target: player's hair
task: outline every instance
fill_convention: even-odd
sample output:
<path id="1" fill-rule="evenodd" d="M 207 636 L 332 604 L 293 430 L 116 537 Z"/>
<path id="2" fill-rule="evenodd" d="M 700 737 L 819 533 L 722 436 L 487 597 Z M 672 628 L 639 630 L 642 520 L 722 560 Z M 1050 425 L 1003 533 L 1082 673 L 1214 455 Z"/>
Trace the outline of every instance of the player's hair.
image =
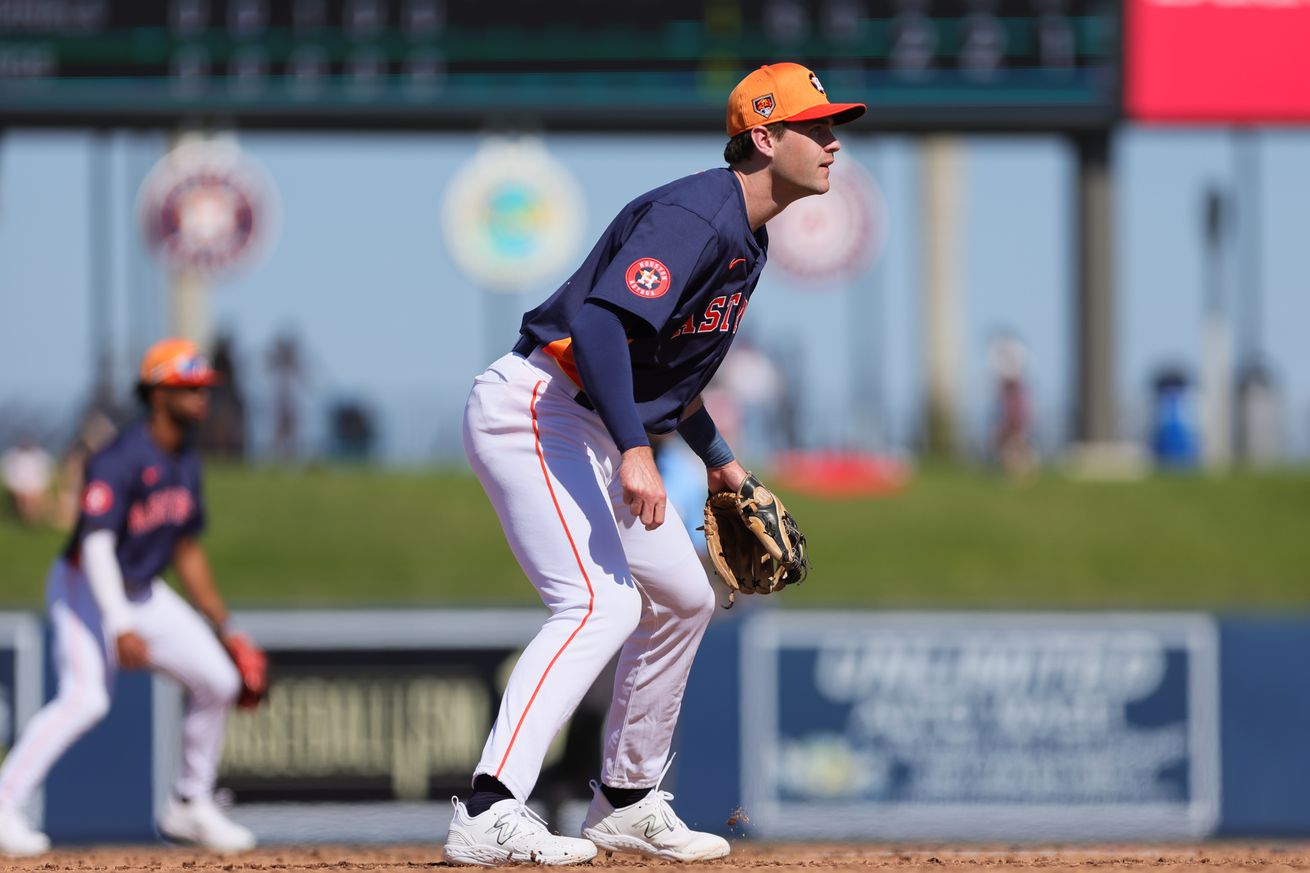
<path id="1" fill-rule="evenodd" d="M 751 128 L 732 137 L 725 146 L 723 155 L 726 163 L 733 165 L 748 159 L 756 153 L 751 134 Z M 775 122 L 764 126 L 769 133 L 771 138 L 776 140 L 781 137 L 786 128 L 786 122 Z"/>
<path id="2" fill-rule="evenodd" d="M 143 382 L 138 382 L 135 387 L 135 394 L 142 406 L 148 410 L 150 407 L 150 394 L 154 387 Z"/>

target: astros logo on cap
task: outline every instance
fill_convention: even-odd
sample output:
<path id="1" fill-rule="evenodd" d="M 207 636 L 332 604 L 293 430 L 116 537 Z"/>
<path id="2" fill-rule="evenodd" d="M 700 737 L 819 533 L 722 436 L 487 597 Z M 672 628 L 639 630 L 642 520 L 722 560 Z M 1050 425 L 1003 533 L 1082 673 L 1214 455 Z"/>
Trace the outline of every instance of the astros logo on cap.
<path id="1" fill-rule="evenodd" d="M 631 264 L 625 274 L 626 284 L 630 291 L 638 296 L 650 299 L 659 298 L 667 292 L 671 283 L 671 276 L 669 270 L 661 261 L 651 258 L 641 258 Z"/>
<path id="2" fill-rule="evenodd" d="M 754 111 L 758 114 L 767 119 L 772 115 L 775 107 L 774 95 L 770 93 L 754 99 L 753 104 Z"/>

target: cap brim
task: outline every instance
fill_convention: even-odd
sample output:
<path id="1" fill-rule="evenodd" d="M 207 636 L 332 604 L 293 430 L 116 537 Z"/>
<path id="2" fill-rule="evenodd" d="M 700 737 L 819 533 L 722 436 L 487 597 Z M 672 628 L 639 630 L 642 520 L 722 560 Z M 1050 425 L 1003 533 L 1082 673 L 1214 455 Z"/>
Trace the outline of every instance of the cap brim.
<path id="1" fill-rule="evenodd" d="M 834 125 L 846 124 L 859 118 L 866 112 L 867 108 L 865 104 L 855 103 L 826 103 L 816 105 L 787 117 L 781 120 L 789 122 L 807 121 L 831 118 Z"/>
<path id="2" fill-rule="evenodd" d="M 143 380 L 139 381 L 140 385 L 147 388 L 187 388 L 214 387 L 222 383 L 222 377 L 216 372 L 211 372 L 205 376 L 180 378 L 172 377 L 159 381 L 152 382 Z"/>
<path id="3" fill-rule="evenodd" d="M 221 376 L 215 371 L 211 371 L 204 376 L 198 377 L 191 377 L 180 379 L 172 383 L 172 386 L 193 388 L 198 387 L 213 387 L 221 384 L 222 380 Z"/>

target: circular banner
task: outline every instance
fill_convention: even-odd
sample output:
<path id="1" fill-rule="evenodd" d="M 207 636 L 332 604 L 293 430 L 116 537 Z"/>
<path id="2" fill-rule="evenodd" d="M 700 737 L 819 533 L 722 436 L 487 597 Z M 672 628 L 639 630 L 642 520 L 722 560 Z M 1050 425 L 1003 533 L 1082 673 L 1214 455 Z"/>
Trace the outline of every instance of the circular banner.
<path id="1" fill-rule="evenodd" d="M 138 214 L 146 244 L 171 270 L 215 276 L 249 265 L 272 238 L 277 219 L 276 195 L 264 172 L 230 140 L 202 140 L 176 146 L 154 166 L 142 184 L 138 198 Z"/>
<path id="2" fill-rule="evenodd" d="M 471 159 L 457 170 L 443 204 L 442 227 L 445 244 L 454 263 L 474 284 L 493 291 L 514 292 L 525 290 L 557 274 L 574 259 L 583 228 L 584 214 L 582 197 L 578 184 L 567 168 L 550 156 L 538 139 L 495 140 L 486 142 Z"/>
<path id="3" fill-rule="evenodd" d="M 850 279 L 872 265 L 880 255 L 886 240 L 886 219 L 884 198 L 875 180 L 854 160 L 837 161 L 832 167 L 830 189 L 826 194 L 806 197 L 791 204 L 769 223 L 769 261 L 798 278 L 832 284 Z"/>

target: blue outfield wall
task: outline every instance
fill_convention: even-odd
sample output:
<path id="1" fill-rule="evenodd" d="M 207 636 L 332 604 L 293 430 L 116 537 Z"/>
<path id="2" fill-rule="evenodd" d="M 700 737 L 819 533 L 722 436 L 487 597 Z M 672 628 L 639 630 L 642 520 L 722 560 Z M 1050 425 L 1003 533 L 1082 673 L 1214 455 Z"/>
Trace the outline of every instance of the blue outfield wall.
<path id="1" fill-rule="evenodd" d="M 1170 613 L 884 613 L 784 611 L 753 603 L 717 619 L 706 635 L 685 696 L 668 788 L 682 817 L 698 828 L 764 839 L 1143 840 L 1310 836 L 1310 618 L 1285 620 Z M 110 717 L 78 743 L 51 773 L 44 796 L 44 825 L 58 842 L 140 841 L 154 839 L 153 814 L 177 750 L 177 735 L 166 730 L 180 704 L 142 673 L 120 676 Z M 0 754 L 34 709 L 35 686 L 54 693 L 48 643 L 29 631 L 0 637 L 0 709 L 13 713 L 7 730 L 0 730 Z M 498 638 L 529 637 L 540 615 L 407 610 L 414 644 L 467 661 L 470 642 L 422 628 L 500 628 Z M 394 616 L 356 612 L 293 618 L 297 633 L 327 650 L 345 625 L 356 638 L 370 623 L 395 628 Z M 430 724 L 457 725 L 439 695 L 428 705 Z M 470 697 L 472 685 L 457 685 L 454 700 L 494 702 L 494 688 Z M 476 754 L 478 742 L 450 746 L 451 754 Z M 359 639 L 342 637 L 338 646 L 360 646 Z M 441 821 L 433 826 L 434 841 L 445 832 Z"/>
<path id="2" fill-rule="evenodd" d="M 1223 808 L 1219 832 L 1220 836 L 1305 836 L 1310 834 L 1310 620 L 1243 618 L 1220 621 L 1222 724 Z"/>
<path id="3" fill-rule="evenodd" d="M 700 828 L 766 838 L 1084 840 L 1310 836 L 1310 619 L 1216 618 L 1198 614 L 1013 614 L 806 613 L 758 612 L 711 627 L 687 688 L 674 773 L 679 813 Z M 846 665 L 845 688 L 817 667 L 825 659 Z"/>
<path id="4" fill-rule="evenodd" d="M 117 678 L 112 709 L 103 721 L 84 736 L 53 767 L 46 782 L 43 828 L 55 843 L 148 842 L 157 838 L 154 822 L 154 771 L 152 710 L 153 684 L 148 673 L 124 673 Z M 47 698 L 54 693 L 54 672 L 47 670 Z"/>

